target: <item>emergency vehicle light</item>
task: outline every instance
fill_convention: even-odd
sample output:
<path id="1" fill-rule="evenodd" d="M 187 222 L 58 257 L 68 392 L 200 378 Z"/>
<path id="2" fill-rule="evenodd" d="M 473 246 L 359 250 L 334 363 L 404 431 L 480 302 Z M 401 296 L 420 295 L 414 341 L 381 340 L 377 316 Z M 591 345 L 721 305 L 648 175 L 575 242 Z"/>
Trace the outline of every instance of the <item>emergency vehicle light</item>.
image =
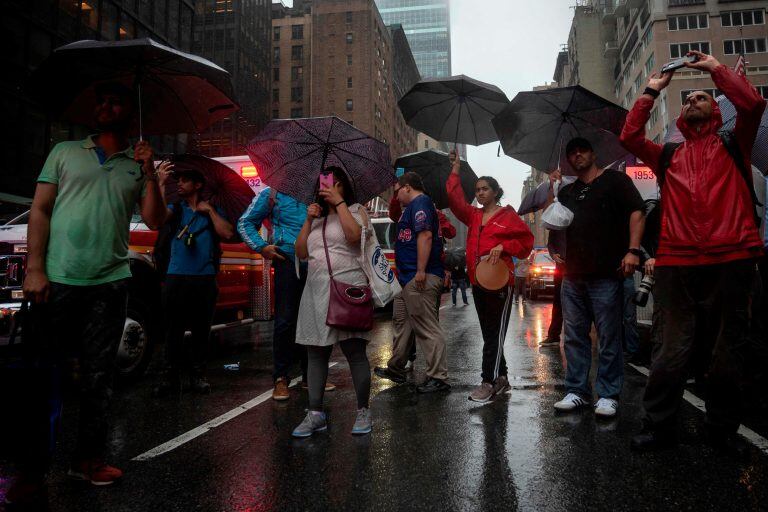
<path id="1" fill-rule="evenodd" d="M 240 168 L 240 173 L 243 178 L 253 178 L 258 177 L 258 171 L 254 165 L 247 165 Z"/>

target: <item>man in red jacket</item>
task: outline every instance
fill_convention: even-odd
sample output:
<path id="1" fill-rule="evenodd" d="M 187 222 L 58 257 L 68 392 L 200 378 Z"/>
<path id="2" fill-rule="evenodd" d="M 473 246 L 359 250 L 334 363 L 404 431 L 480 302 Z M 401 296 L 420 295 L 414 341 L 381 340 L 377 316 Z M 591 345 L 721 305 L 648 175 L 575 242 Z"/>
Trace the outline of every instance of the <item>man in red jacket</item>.
<path id="1" fill-rule="evenodd" d="M 707 429 L 710 441 L 718 448 L 731 446 L 741 419 L 739 384 L 743 377 L 743 349 L 749 342 L 749 293 L 755 277 L 755 259 L 763 253 L 754 216 L 750 192 L 751 174 L 743 175 L 718 130 L 722 127 L 722 119 L 716 101 L 706 92 L 695 91 L 686 98 L 677 124 L 686 140 L 672 153 L 661 187 L 661 233 L 656 257 L 654 294 L 660 326 L 660 345 L 655 349 L 644 399 L 645 416 L 643 430 L 632 439 L 632 448 L 642 451 L 671 447 L 676 444 L 676 421 L 694 341 L 695 311 L 702 306 L 710 307 L 719 325 L 707 387 Z M 766 102 L 748 81 L 717 61 L 713 56 L 690 51 L 700 59 L 685 66 L 710 73 L 713 82 L 735 106 L 738 114 L 733 135 L 746 168 L 750 169 L 750 155 Z M 645 90 L 627 117 L 621 136 L 622 144 L 658 174 L 663 147 L 646 140 L 644 129 L 655 100 L 672 79 L 672 72 L 660 76 L 652 75 Z"/>

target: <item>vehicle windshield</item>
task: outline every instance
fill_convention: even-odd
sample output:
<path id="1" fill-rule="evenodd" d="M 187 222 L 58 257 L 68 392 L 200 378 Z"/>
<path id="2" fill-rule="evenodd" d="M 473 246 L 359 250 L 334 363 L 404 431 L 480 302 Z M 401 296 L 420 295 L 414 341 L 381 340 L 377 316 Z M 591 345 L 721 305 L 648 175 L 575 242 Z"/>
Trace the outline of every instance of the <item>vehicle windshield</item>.
<path id="1" fill-rule="evenodd" d="M 18 225 L 25 225 L 28 223 L 29 211 L 28 211 L 12 219 L 5 224 L 3 224 L 7 226 Z"/>
<path id="2" fill-rule="evenodd" d="M 393 250 L 395 246 L 395 224 L 390 222 L 384 223 L 373 223 L 375 233 L 382 248 L 386 250 Z"/>
<path id="3" fill-rule="evenodd" d="M 541 252 L 535 255 L 534 260 L 534 264 L 539 265 L 555 265 L 554 260 L 547 253 Z"/>

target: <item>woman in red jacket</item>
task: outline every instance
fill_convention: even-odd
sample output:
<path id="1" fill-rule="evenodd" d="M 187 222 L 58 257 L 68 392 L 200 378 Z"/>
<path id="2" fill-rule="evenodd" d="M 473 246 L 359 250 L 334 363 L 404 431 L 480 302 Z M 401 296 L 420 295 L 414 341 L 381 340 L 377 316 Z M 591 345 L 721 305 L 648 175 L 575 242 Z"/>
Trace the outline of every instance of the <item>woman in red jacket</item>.
<path id="1" fill-rule="evenodd" d="M 534 236 L 512 207 L 498 204 L 504 192 L 493 177 L 479 177 L 475 187 L 475 196 L 480 207 L 474 207 L 465 200 L 459 175 L 460 161 L 455 151 L 451 151 L 452 170 L 447 183 L 447 189 L 450 209 L 457 218 L 469 227 L 466 248 L 467 269 L 483 337 L 482 383 L 470 395 L 468 399 L 479 402 L 486 402 L 509 388 L 503 348 L 512 306 L 512 286 L 514 282 L 514 267 L 512 257 L 524 258 L 529 256 L 533 246 Z M 495 291 L 488 291 L 479 286 L 475 278 L 475 269 L 480 260 L 487 257 L 492 265 L 501 260 L 509 267 L 509 281 L 506 287 Z"/>

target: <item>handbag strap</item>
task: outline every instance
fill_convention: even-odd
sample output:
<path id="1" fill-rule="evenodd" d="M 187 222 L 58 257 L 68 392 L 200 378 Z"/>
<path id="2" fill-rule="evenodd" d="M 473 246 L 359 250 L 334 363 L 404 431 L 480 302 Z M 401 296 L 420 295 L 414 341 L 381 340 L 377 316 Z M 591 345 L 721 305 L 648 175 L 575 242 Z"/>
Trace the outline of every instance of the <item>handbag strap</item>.
<path id="1" fill-rule="evenodd" d="M 328 250 L 326 236 L 326 227 L 328 218 L 327 215 L 324 219 L 322 233 L 324 249 L 330 278 L 333 279 L 333 274 L 329 256 L 329 252 Z"/>

